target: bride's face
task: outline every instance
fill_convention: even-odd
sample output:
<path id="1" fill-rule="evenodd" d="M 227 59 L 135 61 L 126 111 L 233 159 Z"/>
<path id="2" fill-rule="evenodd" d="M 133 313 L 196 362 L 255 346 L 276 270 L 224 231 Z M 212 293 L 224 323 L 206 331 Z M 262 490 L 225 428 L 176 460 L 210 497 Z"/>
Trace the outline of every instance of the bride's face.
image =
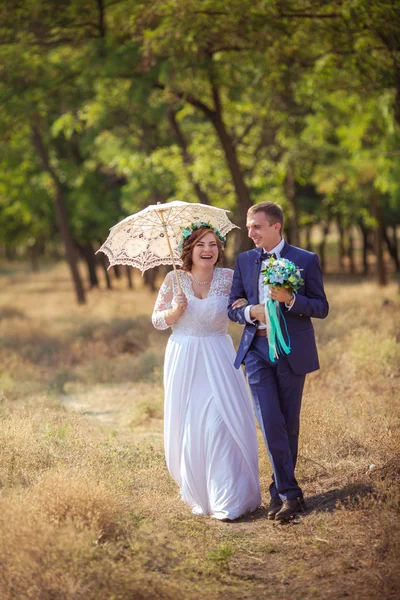
<path id="1" fill-rule="evenodd" d="M 192 260 L 193 266 L 203 267 L 213 265 L 217 262 L 218 258 L 218 247 L 215 234 L 211 231 L 205 234 L 197 243 L 194 247 L 192 253 Z"/>

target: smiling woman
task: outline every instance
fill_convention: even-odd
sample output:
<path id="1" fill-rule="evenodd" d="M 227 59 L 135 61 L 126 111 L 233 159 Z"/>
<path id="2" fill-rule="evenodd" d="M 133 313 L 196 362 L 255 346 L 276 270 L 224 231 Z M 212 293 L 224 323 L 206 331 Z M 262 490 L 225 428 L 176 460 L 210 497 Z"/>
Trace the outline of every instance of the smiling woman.
<path id="1" fill-rule="evenodd" d="M 194 296 L 200 299 L 206 299 L 209 293 L 215 267 L 222 262 L 225 239 L 218 230 L 207 223 L 195 223 L 190 227 L 185 228 L 183 232 L 184 237 L 182 245 L 181 260 L 182 258 L 182 270 L 190 274 Z M 178 294 L 176 299 L 178 306 L 186 307 L 186 299 L 184 294 Z M 175 322 L 169 319 L 168 324 Z"/>
<path id="2" fill-rule="evenodd" d="M 227 305 L 232 282 L 232 270 L 215 267 L 223 256 L 223 242 L 218 231 L 203 223 L 201 227 L 193 227 L 191 233 L 184 239 L 182 253 L 183 269 L 177 272 L 183 293 L 180 294 L 175 274 L 169 273 L 160 289 L 153 315 L 153 325 L 162 330 L 172 325 L 172 334 L 167 344 L 164 368 L 165 404 L 164 437 L 166 461 L 170 473 L 180 487 L 181 498 L 198 515 L 209 515 L 221 520 L 232 520 L 257 508 L 261 501 L 258 477 L 258 452 L 254 418 L 242 371 L 233 367 L 235 352 L 228 330 Z"/>
<path id="3" fill-rule="evenodd" d="M 202 227 L 194 229 L 189 237 L 184 240 L 181 257 L 183 262 L 182 266 L 182 270 L 187 271 L 192 271 L 196 262 L 197 267 L 207 266 L 207 268 L 212 268 L 222 262 L 225 239 L 217 230 L 207 225 L 203 225 Z M 207 262 L 203 263 L 199 261 L 200 257 L 206 258 Z"/>
<path id="4" fill-rule="evenodd" d="M 222 246 L 220 241 L 217 237 L 214 232 L 210 232 L 204 233 L 193 242 L 191 257 L 192 267 L 190 273 L 192 280 L 192 285 L 195 296 L 201 299 L 205 299 L 208 295 L 213 277 L 214 269 L 215 265 L 219 263 L 222 259 Z"/>

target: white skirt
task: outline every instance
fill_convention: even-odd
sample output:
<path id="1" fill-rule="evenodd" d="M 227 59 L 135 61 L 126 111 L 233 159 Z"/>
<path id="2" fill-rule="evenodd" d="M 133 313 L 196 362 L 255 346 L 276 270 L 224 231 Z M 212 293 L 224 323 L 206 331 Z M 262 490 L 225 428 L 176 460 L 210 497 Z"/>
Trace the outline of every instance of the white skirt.
<path id="1" fill-rule="evenodd" d="M 258 469 L 258 451 L 255 422 L 251 403 L 242 371 L 234 368 L 235 351 L 229 335 L 198 337 L 185 335 L 176 332 L 171 335 L 166 349 L 164 375 L 165 393 L 165 414 L 164 437 L 166 461 L 169 471 L 179 486 L 182 499 L 197 514 L 208 514 L 218 519 L 234 519 L 256 509 L 261 503 Z"/>

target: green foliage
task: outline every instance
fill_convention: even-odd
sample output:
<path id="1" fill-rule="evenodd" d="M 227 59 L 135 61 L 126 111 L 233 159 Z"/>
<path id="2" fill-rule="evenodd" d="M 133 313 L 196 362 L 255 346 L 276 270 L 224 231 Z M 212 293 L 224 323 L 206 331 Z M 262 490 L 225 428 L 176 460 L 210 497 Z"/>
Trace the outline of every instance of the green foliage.
<path id="1" fill-rule="evenodd" d="M 39 4 L 30 0 L 5 3 L 0 28 L 0 134 L 0 242 L 9 245 L 26 245 L 45 242 L 57 233 L 53 204 L 57 180 L 64 190 L 74 242 L 90 242 L 95 246 L 105 239 L 109 227 L 129 213 L 158 200 L 178 199 L 199 201 L 199 187 L 213 205 L 228 207 L 240 223 L 244 207 L 238 188 L 247 188 L 251 202 L 277 200 L 302 225 L 326 223 L 338 217 L 346 227 L 356 222 L 373 223 L 371 199 L 378 196 L 388 221 L 399 223 L 400 202 L 399 179 L 400 78 L 398 68 L 400 8 L 389 1 L 315 2 L 228 0 L 193 0 L 101 3 L 47 0 Z M 47 172 L 32 140 L 32 126 L 39 128 L 54 176 Z M 179 138 L 171 125 L 172 115 L 181 131 Z M 236 165 L 229 164 L 229 153 L 236 156 Z"/>
<path id="2" fill-rule="evenodd" d="M 223 543 L 215 549 L 209 552 L 208 555 L 209 561 L 216 567 L 221 570 L 226 570 L 230 568 L 228 563 L 229 559 L 232 555 L 232 549 L 230 545 Z"/>
<path id="3" fill-rule="evenodd" d="M 51 186 L 48 178 L 37 166 L 27 134 L 26 128 L 10 133 L 6 144 L 0 144 L 0 243 L 6 244 L 10 246 L 23 245 L 32 245 L 36 242 L 42 242 L 51 236 L 55 226 L 53 211 L 51 205 Z"/>

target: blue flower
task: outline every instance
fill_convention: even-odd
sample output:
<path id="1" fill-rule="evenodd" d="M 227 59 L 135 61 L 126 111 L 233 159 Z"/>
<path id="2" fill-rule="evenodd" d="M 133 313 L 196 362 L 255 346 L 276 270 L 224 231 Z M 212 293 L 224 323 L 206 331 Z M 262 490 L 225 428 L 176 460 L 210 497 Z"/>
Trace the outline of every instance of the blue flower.
<path id="1" fill-rule="evenodd" d="M 221 242 L 223 248 L 225 248 L 226 238 L 221 234 L 220 230 L 212 226 L 211 222 L 206 222 L 198 221 L 200 222 L 195 222 L 185 227 L 181 227 L 182 239 L 176 249 L 180 252 L 182 251 L 185 241 L 191 236 L 194 231 L 203 227 L 208 228 L 215 233 Z"/>
<path id="2" fill-rule="evenodd" d="M 284 258 L 276 259 L 271 258 L 267 263 L 266 267 L 262 272 L 264 276 L 264 285 L 280 285 L 283 287 L 292 291 L 296 291 L 305 283 L 301 277 L 301 269 L 300 269 L 290 261 Z"/>

